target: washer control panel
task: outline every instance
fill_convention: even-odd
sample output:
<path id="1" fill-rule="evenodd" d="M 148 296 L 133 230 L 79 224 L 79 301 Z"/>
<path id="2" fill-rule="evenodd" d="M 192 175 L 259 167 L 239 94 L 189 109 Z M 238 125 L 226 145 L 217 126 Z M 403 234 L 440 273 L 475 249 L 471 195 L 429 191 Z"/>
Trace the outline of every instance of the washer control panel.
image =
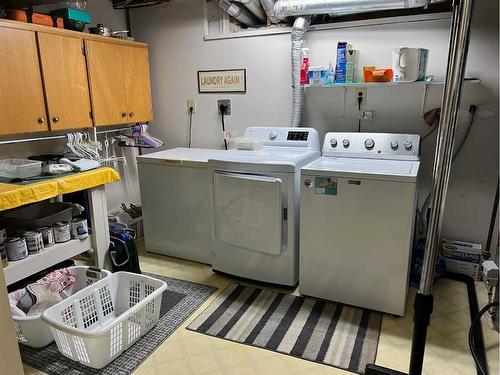
<path id="1" fill-rule="evenodd" d="M 419 156 L 420 136 L 413 134 L 371 133 L 364 133 L 330 132 L 325 135 L 322 156 L 332 156 L 386 159 L 418 160 Z"/>

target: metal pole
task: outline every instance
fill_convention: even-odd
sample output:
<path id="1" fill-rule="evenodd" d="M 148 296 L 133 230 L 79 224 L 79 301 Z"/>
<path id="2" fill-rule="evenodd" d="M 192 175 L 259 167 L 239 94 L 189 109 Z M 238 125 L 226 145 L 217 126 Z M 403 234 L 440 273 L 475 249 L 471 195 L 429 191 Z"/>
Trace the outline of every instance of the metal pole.
<path id="1" fill-rule="evenodd" d="M 463 79 L 464 75 L 469 41 L 470 23 L 473 4 L 473 0 L 454 1 L 449 52 L 449 57 L 445 85 L 441 107 L 441 113 L 437 139 L 437 146 L 435 155 L 433 175 L 433 189 L 431 197 L 432 206 L 427 233 L 426 247 L 419 293 L 426 295 L 431 294 L 432 288 L 436 256 L 438 251 L 440 235 L 445 204 L 446 195 L 452 163 L 454 138 L 455 134 Z"/>
<path id="2" fill-rule="evenodd" d="M 60 139 L 66 139 L 66 135 L 59 135 L 55 136 L 50 136 L 31 138 L 25 138 L 6 140 L 0 141 L 0 145 L 11 144 L 25 143 L 30 142 L 44 141 Z M 127 126 L 129 127 L 124 127 L 106 130 L 97 131 L 95 127 L 91 128 L 94 136 L 94 140 L 97 140 L 97 134 L 105 134 L 124 131 L 130 130 L 132 126 Z M 84 128 L 83 131 L 87 131 Z"/>
<path id="3" fill-rule="evenodd" d="M 451 28 L 446 79 L 441 108 L 441 115 L 438 133 L 433 173 L 433 188 L 431 200 L 432 203 L 420 287 L 415 297 L 413 319 L 414 323 L 409 375 L 421 375 L 423 366 L 427 330 L 433 308 L 433 298 L 432 291 L 436 256 L 438 252 L 442 220 L 445 206 L 446 195 L 452 163 L 454 138 L 457 122 L 458 112 L 468 50 L 471 18 L 472 16 L 473 0 L 455 0 L 453 4 L 453 12 Z M 365 375 L 393 375 L 402 373 L 385 367 L 369 364 L 366 368 Z"/>
<path id="4" fill-rule="evenodd" d="M 433 171 L 433 189 L 431 199 L 432 204 L 427 234 L 426 246 L 420 286 L 414 301 L 414 325 L 409 375 L 420 375 L 422 371 L 427 330 L 433 308 L 433 298 L 432 291 L 436 258 L 440 244 L 440 236 L 445 205 L 446 196 L 452 164 L 454 140 L 463 81 L 468 50 L 471 18 L 473 5 L 473 0 L 455 0 L 453 4 L 453 14 L 451 28 L 447 70 L 445 85 L 441 107 L 441 113 Z"/>

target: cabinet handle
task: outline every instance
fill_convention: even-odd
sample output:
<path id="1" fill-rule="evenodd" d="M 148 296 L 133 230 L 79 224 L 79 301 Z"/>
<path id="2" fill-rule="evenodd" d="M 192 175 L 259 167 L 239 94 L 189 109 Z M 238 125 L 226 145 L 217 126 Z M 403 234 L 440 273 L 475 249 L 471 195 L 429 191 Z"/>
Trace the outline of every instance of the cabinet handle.
<path id="1" fill-rule="evenodd" d="M 39 117 L 38 119 L 38 123 L 40 124 L 44 124 L 46 120 L 45 121 L 45 117 Z"/>
<path id="2" fill-rule="evenodd" d="M 128 113 L 124 112 L 120 115 L 124 118 L 128 115 L 126 114 Z"/>
<path id="3" fill-rule="evenodd" d="M 131 117 L 135 116 L 134 115 L 134 112 L 130 112 L 129 115 Z"/>
<path id="4" fill-rule="evenodd" d="M 60 121 L 60 118 L 58 116 L 54 116 L 52 119 L 53 122 L 56 123 Z"/>

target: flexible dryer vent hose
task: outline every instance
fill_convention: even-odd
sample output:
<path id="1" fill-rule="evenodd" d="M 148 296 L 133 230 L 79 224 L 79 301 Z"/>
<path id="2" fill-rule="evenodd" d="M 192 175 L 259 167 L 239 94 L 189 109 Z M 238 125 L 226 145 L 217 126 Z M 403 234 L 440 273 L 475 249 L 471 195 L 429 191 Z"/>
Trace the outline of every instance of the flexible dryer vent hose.
<path id="1" fill-rule="evenodd" d="M 350 14 L 374 11 L 396 9 L 414 8 L 427 6 L 431 0 L 278 0 L 275 5 L 274 10 L 275 16 L 287 16 L 314 15 L 321 14 Z"/>
<path id="2" fill-rule="evenodd" d="M 301 120 L 304 98 L 303 89 L 300 82 L 300 75 L 302 62 L 301 59 L 301 54 L 304 43 L 304 38 L 310 23 L 310 17 L 299 17 L 295 20 L 291 34 L 291 40 L 292 48 L 291 52 L 292 58 L 292 86 L 293 90 L 292 99 L 292 112 L 291 127 L 297 127 L 301 125 Z"/>
<path id="3" fill-rule="evenodd" d="M 243 24 L 247 26 L 255 26 L 258 22 L 254 15 L 250 13 L 247 9 L 243 7 L 233 3 L 229 0 L 210 0 L 222 9 L 231 16 Z"/>

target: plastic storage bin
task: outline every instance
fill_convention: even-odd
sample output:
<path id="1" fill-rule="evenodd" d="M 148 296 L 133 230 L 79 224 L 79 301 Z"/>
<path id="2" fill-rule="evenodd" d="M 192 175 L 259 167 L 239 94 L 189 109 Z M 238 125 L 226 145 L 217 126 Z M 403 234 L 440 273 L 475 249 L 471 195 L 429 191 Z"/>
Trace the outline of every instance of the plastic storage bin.
<path id="1" fill-rule="evenodd" d="M 42 316 L 43 321 L 49 325 L 59 350 L 62 354 L 71 359 L 93 368 L 99 369 L 105 366 L 127 349 L 152 328 L 158 322 L 159 318 L 162 294 L 168 285 L 164 282 L 148 276 L 124 272 L 117 272 L 103 280 L 95 283 L 45 311 Z"/>
<path id="2" fill-rule="evenodd" d="M 24 206 L 10 210 L 0 215 L 0 227 L 4 227 L 9 231 L 14 231 L 17 229 L 36 229 L 46 226 L 50 226 L 59 221 L 71 221 L 74 211 L 74 205 L 70 203 L 58 202 L 52 202 L 44 201 L 37 203 Z"/>
<path id="3" fill-rule="evenodd" d="M 59 16 L 65 19 L 83 22 L 84 24 L 89 24 L 93 21 L 89 12 L 84 10 L 68 7 L 66 8 L 62 8 L 50 11 L 50 14 Z"/>
<path id="4" fill-rule="evenodd" d="M 41 319 L 42 314 L 23 317 L 13 317 L 16 334 L 18 342 L 35 348 L 40 348 L 49 344 L 54 340 L 49 327 Z M 61 292 L 67 297 L 71 296 L 86 287 L 98 281 L 111 275 L 111 272 L 106 270 L 100 270 L 89 267 L 81 266 L 67 267 L 76 277 L 76 282 Z"/>
<path id="5" fill-rule="evenodd" d="M 0 177 L 12 178 L 27 178 L 41 175 L 41 167 L 42 163 L 40 161 L 36 161 L 24 159 L 4 159 L 0 161 Z"/>

